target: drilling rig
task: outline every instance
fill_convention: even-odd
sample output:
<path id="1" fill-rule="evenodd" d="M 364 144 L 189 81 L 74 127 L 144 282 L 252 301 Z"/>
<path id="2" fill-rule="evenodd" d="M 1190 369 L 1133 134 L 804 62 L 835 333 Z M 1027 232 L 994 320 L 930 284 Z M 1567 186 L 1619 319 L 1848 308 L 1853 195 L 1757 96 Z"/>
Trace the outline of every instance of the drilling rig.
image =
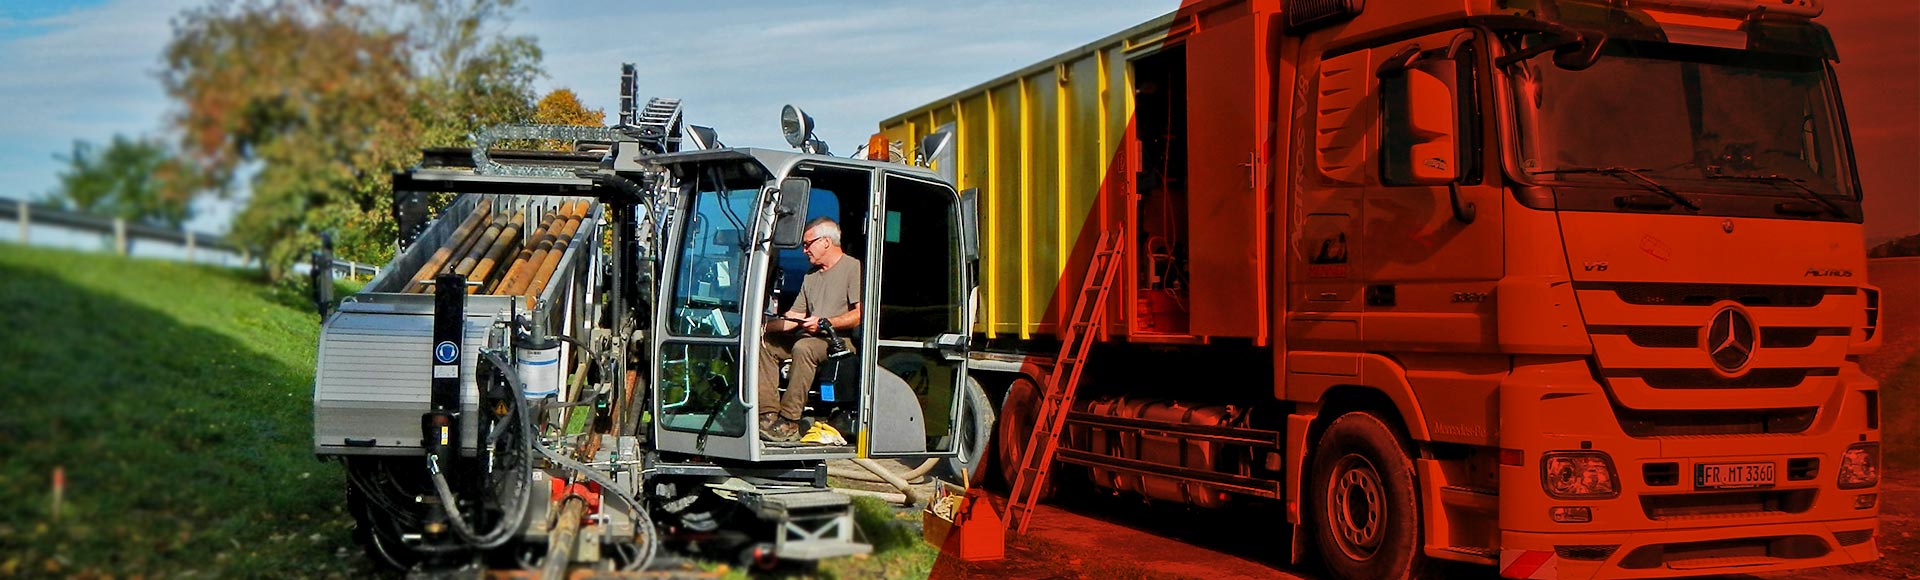
<path id="1" fill-rule="evenodd" d="M 327 316 L 320 339 L 314 398 L 314 453 L 345 465 L 356 538 L 382 564 L 417 574 L 517 570 L 553 578 L 588 569 L 598 574 L 640 573 L 666 552 L 763 565 L 865 554 L 871 547 L 855 540 L 850 498 L 827 487 L 828 459 L 954 457 L 961 402 L 980 388 L 967 378 L 972 214 L 952 187 L 920 166 L 831 157 L 800 110 L 783 111 L 783 129 L 798 151 L 724 147 L 711 129 L 686 124 L 677 99 L 636 100 L 634 68 L 624 68 L 620 122 L 614 127 L 510 126 L 481 130 L 472 149 L 428 149 L 420 165 L 393 175 L 395 195 L 417 200 L 456 193 L 433 221 L 402 235 L 405 246 L 374 280 Z M 804 438 L 761 437 L 759 372 L 776 361 L 762 356 L 767 324 L 789 310 L 808 266 L 800 251 L 805 224 L 819 217 L 840 223 L 843 250 L 863 263 L 859 323 L 832 334 L 851 353 L 824 361 L 807 398 Z M 531 143 L 564 144 L 558 151 L 507 148 Z"/>

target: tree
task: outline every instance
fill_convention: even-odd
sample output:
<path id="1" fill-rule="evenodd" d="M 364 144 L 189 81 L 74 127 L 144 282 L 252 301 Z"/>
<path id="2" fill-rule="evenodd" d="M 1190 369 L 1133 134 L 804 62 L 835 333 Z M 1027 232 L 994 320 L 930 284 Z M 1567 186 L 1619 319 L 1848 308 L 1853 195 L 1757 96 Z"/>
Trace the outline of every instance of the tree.
<path id="1" fill-rule="evenodd" d="M 335 0 L 218 0 L 211 5 L 188 10 L 175 20 L 161 81 L 179 107 L 175 115 L 187 157 L 222 184 L 233 185 L 234 176 L 249 172 L 246 203 L 231 229 L 237 239 L 262 248 L 269 275 L 275 278 L 318 242 L 318 232 L 334 231 L 337 251 L 344 258 L 377 263 L 391 259 L 396 225 L 388 218 L 391 204 L 390 174 L 417 161 L 421 146 L 460 145 L 477 125 L 524 120 L 532 111 L 531 81 L 538 75 L 539 52 L 529 37 L 505 38 L 489 30 L 503 18 L 512 0 L 392 0 L 359 4 Z"/>
<path id="2" fill-rule="evenodd" d="M 604 126 L 605 112 L 598 109 L 589 110 L 580 101 L 575 93 L 569 89 L 559 88 L 550 92 L 539 100 L 535 107 L 533 122 L 543 124 L 586 126 L 599 127 Z M 568 142 L 553 140 L 543 140 L 521 145 L 542 149 L 561 151 L 568 150 L 572 145 Z"/>
<path id="3" fill-rule="evenodd" d="M 605 112 L 599 109 L 587 109 L 574 92 L 566 88 L 559 88 L 553 90 L 539 100 L 535 108 L 534 122 L 548 124 L 590 126 L 599 127 L 605 125 Z"/>
<path id="4" fill-rule="evenodd" d="M 83 212 L 108 215 L 175 229 L 191 218 L 190 203 L 206 184 L 196 167 L 184 161 L 162 141 L 151 139 L 136 139 L 116 134 L 104 149 L 88 142 L 76 141 L 69 156 L 55 156 L 69 166 L 59 176 L 60 186 L 48 195 L 48 200 L 67 208 Z"/>

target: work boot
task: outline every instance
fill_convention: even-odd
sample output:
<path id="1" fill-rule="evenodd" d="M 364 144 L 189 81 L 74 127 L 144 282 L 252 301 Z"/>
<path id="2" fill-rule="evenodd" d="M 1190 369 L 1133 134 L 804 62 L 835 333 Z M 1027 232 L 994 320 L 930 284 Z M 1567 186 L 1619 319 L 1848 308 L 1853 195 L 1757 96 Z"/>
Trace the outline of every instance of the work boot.
<path id="1" fill-rule="evenodd" d="M 779 416 L 777 413 L 765 413 L 760 416 L 759 423 L 760 438 L 765 441 L 774 442 L 791 442 L 799 437 L 798 423 Z"/>

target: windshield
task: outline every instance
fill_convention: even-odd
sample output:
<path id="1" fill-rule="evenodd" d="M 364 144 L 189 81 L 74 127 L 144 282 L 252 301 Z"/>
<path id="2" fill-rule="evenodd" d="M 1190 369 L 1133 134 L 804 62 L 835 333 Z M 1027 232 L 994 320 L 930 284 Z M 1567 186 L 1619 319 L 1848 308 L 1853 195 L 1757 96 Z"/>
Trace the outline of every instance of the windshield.
<path id="1" fill-rule="evenodd" d="M 1688 186 L 1767 195 L 1789 195 L 1766 181 L 1789 178 L 1824 196 L 1854 198 L 1850 175 L 1841 164 L 1844 152 L 1827 75 L 1819 58 L 1641 42 L 1611 41 L 1599 62 L 1583 72 L 1555 67 L 1549 53 L 1508 68 L 1517 117 L 1519 169 L 1539 180 L 1615 180 L 1606 172 L 1581 172 L 1601 168 L 1630 169 L 1666 183 L 1701 180 Z"/>
<path id="2" fill-rule="evenodd" d="M 759 181 L 740 180 L 736 183 L 723 183 L 718 179 L 703 175 L 689 180 L 694 191 L 686 217 L 672 299 L 673 313 L 669 328 L 674 335 L 685 336 L 731 337 L 737 335 L 741 325 L 747 248 L 752 239 L 755 199 L 759 192 Z"/>

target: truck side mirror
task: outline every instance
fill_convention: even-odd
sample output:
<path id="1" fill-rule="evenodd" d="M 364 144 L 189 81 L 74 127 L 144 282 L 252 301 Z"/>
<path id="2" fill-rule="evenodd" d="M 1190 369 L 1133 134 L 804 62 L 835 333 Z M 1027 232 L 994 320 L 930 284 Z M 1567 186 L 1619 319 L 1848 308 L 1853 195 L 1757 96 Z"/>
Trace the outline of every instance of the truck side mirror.
<path id="1" fill-rule="evenodd" d="M 1600 57 L 1600 53 L 1606 45 L 1607 37 L 1604 33 L 1597 31 L 1581 31 L 1579 35 L 1579 41 L 1559 48 L 1554 51 L 1553 62 L 1560 68 L 1571 71 L 1583 71 L 1593 66 Z"/>
<path id="2" fill-rule="evenodd" d="M 777 191 L 778 201 L 775 211 L 775 220 L 772 238 L 772 246 L 782 249 L 798 248 L 802 244 L 811 192 L 810 180 L 806 178 L 787 178 L 782 181 Z"/>
<path id="3" fill-rule="evenodd" d="M 1382 78 L 1380 82 L 1382 101 L 1382 181 L 1389 184 L 1406 185 L 1446 185 L 1458 179 L 1458 103 L 1448 80 L 1454 77 L 1455 61 L 1448 59 L 1436 59 L 1422 62 Z"/>

